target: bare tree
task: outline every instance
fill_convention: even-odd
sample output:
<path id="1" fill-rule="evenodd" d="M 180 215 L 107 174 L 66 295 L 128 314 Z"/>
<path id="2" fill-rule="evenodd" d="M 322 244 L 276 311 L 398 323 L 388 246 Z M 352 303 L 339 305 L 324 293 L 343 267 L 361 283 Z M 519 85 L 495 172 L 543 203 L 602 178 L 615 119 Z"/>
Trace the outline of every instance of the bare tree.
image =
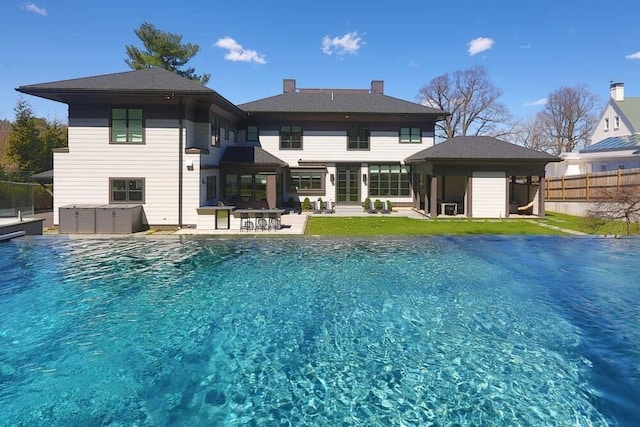
<path id="1" fill-rule="evenodd" d="M 586 145 L 597 121 L 597 113 L 600 109 L 600 99 L 588 90 L 584 84 L 573 87 L 561 87 L 550 94 L 544 108 L 539 114 L 539 118 L 542 122 L 546 136 L 553 144 L 553 154 L 558 155 L 562 152 L 569 152 Z"/>
<path id="2" fill-rule="evenodd" d="M 503 92 L 496 88 L 489 79 L 486 69 L 481 65 L 467 70 L 454 72 L 452 76 L 446 74 L 436 77 L 427 85 L 421 88 L 416 99 L 424 105 L 448 111 L 451 115 L 444 120 L 436 123 L 437 136 L 447 139 L 456 136 L 477 135 L 501 136 L 510 133 L 502 127 L 509 121 L 510 115 L 505 105 L 498 101 Z"/>
<path id="3" fill-rule="evenodd" d="M 631 234 L 631 223 L 640 219 L 640 186 L 634 185 L 624 185 L 617 188 L 603 189 L 598 193 L 596 201 L 593 208 L 588 211 L 587 216 L 591 219 L 598 225 L 602 225 L 616 221 L 625 221 L 627 235 Z"/>
<path id="4" fill-rule="evenodd" d="M 554 145 L 550 140 L 547 134 L 545 125 L 541 117 L 540 113 L 536 114 L 536 115 L 523 120 L 518 120 L 512 123 L 511 132 L 511 136 L 512 142 L 527 148 L 543 152 L 554 152 Z"/>

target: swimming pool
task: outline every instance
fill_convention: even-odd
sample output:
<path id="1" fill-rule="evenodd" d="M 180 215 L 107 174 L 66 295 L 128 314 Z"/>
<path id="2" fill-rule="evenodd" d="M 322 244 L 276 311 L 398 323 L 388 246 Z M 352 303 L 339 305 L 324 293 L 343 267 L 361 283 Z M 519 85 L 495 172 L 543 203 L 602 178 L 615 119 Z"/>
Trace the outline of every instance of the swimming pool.
<path id="1" fill-rule="evenodd" d="M 272 239 L 125 238 L 105 240 L 44 237 L 16 240 L 0 245 L 0 425 L 293 425 L 599 425 L 640 425 L 640 285 L 638 280 L 639 239 L 512 237 L 333 239 L 312 238 Z"/>

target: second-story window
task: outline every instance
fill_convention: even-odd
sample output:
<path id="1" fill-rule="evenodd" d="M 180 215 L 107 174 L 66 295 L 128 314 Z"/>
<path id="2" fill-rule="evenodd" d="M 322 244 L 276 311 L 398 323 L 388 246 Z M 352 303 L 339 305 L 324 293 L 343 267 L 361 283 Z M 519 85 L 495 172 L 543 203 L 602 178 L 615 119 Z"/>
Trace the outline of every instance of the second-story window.
<path id="1" fill-rule="evenodd" d="M 620 125 L 620 118 L 619 116 L 615 116 L 614 119 L 614 129 L 619 129 Z"/>
<path id="2" fill-rule="evenodd" d="M 247 131 L 246 140 L 249 142 L 254 142 L 258 141 L 258 127 L 254 125 L 252 125 L 247 127 Z"/>
<path id="3" fill-rule="evenodd" d="M 299 126 L 290 126 L 281 126 L 280 131 L 280 149 L 302 149 L 302 128 Z"/>
<path id="4" fill-rule="evenodd" d="M 116 143 L 143 143 L 144 141 L 143 114 L 142 109 L 112 108 L 111 129 L 111 142 Z"/>
<path id="5" fill-rule="evenodd" d="M 412 128 L 406 127 L 407 128 L 402 127 L 400 131 L 400 143 L 421 143 L 421 129 L 416 127 L 410 127 Z"/>
<path id="6" fill-rule="evenodd" d="M 214 114 L 210 114 L 211 137 L 211 145 L 217 147 L 220 145 L 220 121 L 219 117 Z"/>
<path id="7" fill-rule="evenodd" d="M 609 120 L 610 119 L 606 118 L 604 120 L 604 131 L 608 131 L 609 129 Z"/>
<path id="8" fill-rule="evenodd" d="M 353 150 L 369 150 L 369 129 L 364 127 L 349 127 L 347 133 L 348 145 L 348 149 Z"/>

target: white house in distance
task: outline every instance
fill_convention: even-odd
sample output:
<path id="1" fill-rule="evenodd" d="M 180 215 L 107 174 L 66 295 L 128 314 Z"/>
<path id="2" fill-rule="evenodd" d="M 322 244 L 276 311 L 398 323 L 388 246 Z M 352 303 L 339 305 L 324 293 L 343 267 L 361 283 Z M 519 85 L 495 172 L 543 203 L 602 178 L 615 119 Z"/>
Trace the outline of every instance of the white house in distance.
<path id="1" fill-rule="evenodd" d="M 435 122 L 448 116 L 447 112 L 385 95 L 383 81 L 373 80 L 369 89 L 298 89 L 295 80 L 285 78 L 281 94 L 236 106 L 216 91 L 164 69 L 153 68 L 141 70 L 17 87 L 20 92 L 69 104 L 69 147 L 54 151 L 54 223 L 59 225 L 59 208 L 73 205 L 142 205 L 145 224 L 152 226 L 171 226 L 213 229 L 214 223 L 206 208 L 222 204 L 228 207 L 260 209 L 281 207 L 305 198 L 331 200 L 338 205 L 359 205 L 367 198 L 389 200 L 396 206 L 411 206 L 433 216 L 440 214 L 436 201 L 447 202 L 444 176 L 439 185 L 426 188 L 424 179 L 433 171 L 422 166 L 414 171 L 406 159 L 434 145 Z M 474 216 L 471 206 L 482 206 L 481 191 L 474 196 L 466 193 L 467 208 L 461 211 L 468 216 Z M 544 175 L 544 165 L 555 158 L 535 158 L 542 168 L 534 167 L 536 173 Z M 504 188 L 513 180 L 503 173 L 496 176 Z M 469 159 L 460 159 L 469 173 L 474 173 Z M 529 167 L 521 174 L 512 170 L 514 175 L 528 175 L 533 169 Z M 486 161 L 481 170 L 489 173 L 491 168 Z M 531 153 L 521 152 L 527 163 Z M 510 200 L 501 200 L 499 206 L 507 206 Z M 448 166 L 444 171 L 460 170 Z M 495 216 L 506 214 L 503 208 Z"/>
<path id="2" fill-rule="evenodd" d="M 625 97 L 624 83 L 611 83 L 610 88 L 610 98 L 602 113 L 591 137 L 589 146 L 578 152 L 566 153 L 561 154 L 562 162 L 547 165 L 547 175 L 552 177 L 567 175 L 577 175 L 595 172 L 603 172 L 621 169 L 640 168 L 640 97 Z"/>

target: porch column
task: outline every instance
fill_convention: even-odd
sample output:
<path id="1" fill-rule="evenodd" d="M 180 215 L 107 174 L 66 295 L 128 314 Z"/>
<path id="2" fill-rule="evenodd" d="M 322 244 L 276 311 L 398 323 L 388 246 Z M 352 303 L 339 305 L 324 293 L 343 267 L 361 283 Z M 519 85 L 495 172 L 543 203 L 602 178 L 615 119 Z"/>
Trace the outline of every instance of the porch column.
<path id="1" fill-rule="evenodd" d="M 277 197 L 276 178 L 276 174 L 272 175 L 267 175 L 267 190 L 266 188 L 267 196 L 267 203 L 269 209 L 275 209 L 277 206 Z"/>
<path id="2" fill-rule="evenodd" d="M 465 204 L 466 208 L 465 211 L 466 217 L 471 218 L 473 217 L 472 212 L 472 206 L 473 194 L 472 196 L 473 180 L 472 175 L 467 176 L 467 187 Z"/>
<path id="3" fill-rule="evenodd" d="M 431 179 L 430 193 L 429 202 L 429 213 L 432 218 L 436 217 L 438 213 L 437 199 L 438 189 L 438 176 L 432 176 Z"/>
<path id="4" fill-rule="evenodd" d="M 539 183 L 537 193 L 538 191 L 537 197 L 538 195 L 538 217 L 543 218 L 545 217 L 545 194 L 544 190 L 545 186 L 545 177 L 543 176 L 539 176 Z"/>

